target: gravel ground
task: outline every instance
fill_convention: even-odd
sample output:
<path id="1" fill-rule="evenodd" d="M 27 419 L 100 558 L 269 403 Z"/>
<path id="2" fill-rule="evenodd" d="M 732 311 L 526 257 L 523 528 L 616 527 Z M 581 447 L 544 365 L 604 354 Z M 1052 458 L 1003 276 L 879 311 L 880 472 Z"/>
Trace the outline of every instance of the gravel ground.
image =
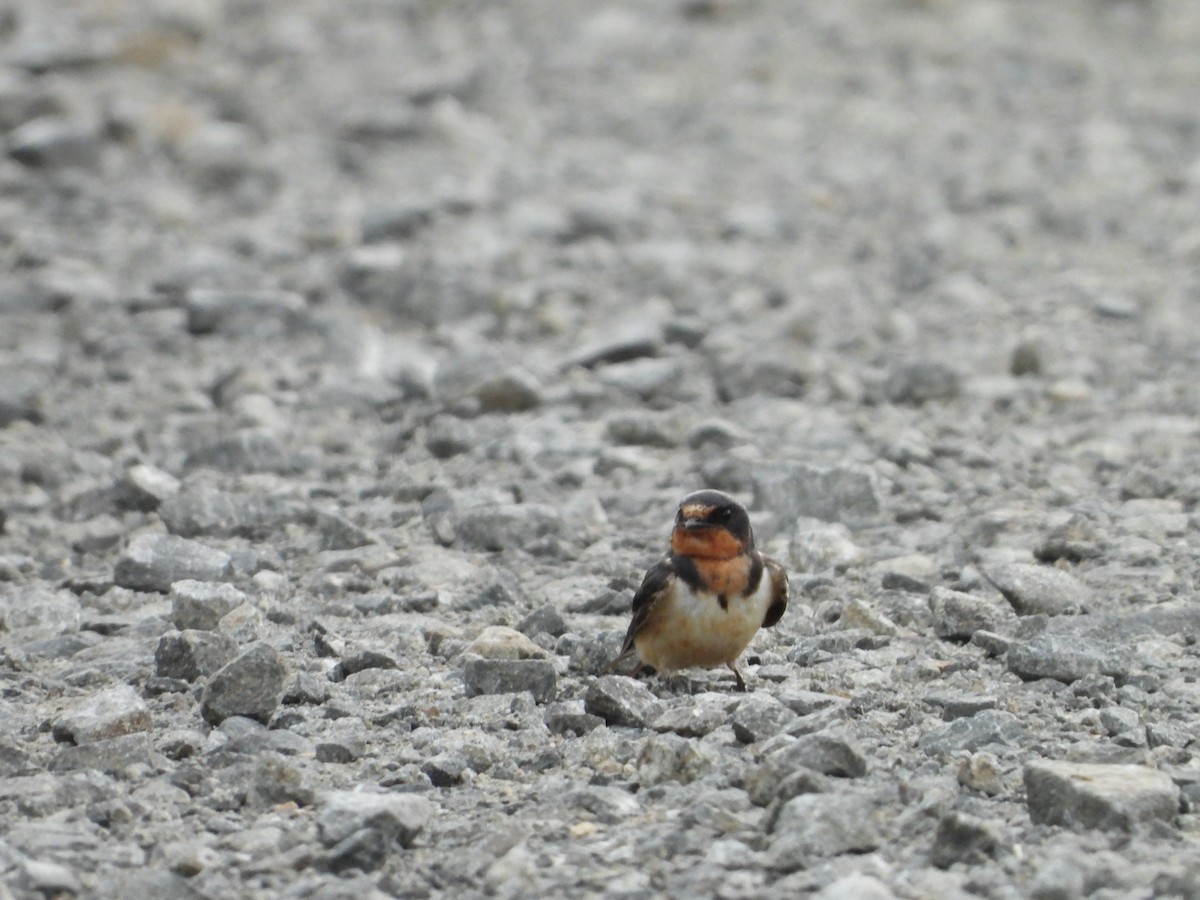
<path id="1" fill-rule="evenodd" d="M 1200 520 L 1200 6 L 1189 0 L 931 0 L 438 3 L 433 0 L 0 0 L 0 897 L 356 897 L 462 896 L 953 898 L 1200 898 L 1200 610 L 1195 601 Z M 664 546 L 676 502 L 700 486 L 729 490 L 749 505 L 760 546 L 790 567 L 794 602 L 779 626 L 759 634 L 743 662 L 753 692 L 738 695 L 726 670 L 639 680 L 601 672 L 620 645 L 633 588 Z"/>

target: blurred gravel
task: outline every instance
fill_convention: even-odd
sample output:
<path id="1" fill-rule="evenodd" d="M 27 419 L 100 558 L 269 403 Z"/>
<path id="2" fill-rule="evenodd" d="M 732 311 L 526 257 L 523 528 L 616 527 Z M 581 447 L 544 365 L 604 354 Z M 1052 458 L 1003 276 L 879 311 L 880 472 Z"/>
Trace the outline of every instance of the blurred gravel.
<path id="1" fill-rule="evenodd" d="M 1200 279 L 1200 7 L 1185 0 L 928 0 L 434 3 L 430 0 L 0 0 L 0 897 L 522 897 L 1127 898 L 1199 896 L 1200 573 Z M 733 491 L 749 505 L 760 545 L 791 568 L 794 604 L 742 660 L 752 693 L 735 694 L 725 670 L 640 680 L 609 672 L 640 576 L 662 550 L 676 501 L 701 485 Z"/>

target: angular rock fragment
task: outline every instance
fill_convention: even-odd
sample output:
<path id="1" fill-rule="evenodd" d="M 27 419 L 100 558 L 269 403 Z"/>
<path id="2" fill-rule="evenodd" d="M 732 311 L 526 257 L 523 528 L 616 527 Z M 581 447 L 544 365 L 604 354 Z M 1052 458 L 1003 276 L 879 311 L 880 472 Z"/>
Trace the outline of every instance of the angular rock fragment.
<path id="1" fill-rule="evenodd" d="M 215 630 L 223 617 L 246 601 L 246 594 L 229 584 L 216 584 L 189 579 L 173 582 L 170 586 L 170 599 L 172 603 L 172 621 L 179 630 Z"/>
<path id="2" fill-rule="evenodd" d="M 256 644 L 214 673 L 206 685 L 201 700 L 201 710 L 206 720 L 217 725 L 230 716 L 242 716 L 267 723 L 277 707 L 284 688 L 286 669 L 278 652 L 266 644 Z"/>
<path id="3" fill-rule="evenodd" d="M 646 685 L 629 677 L 614 675 L 604 675 L 590 685 L 585 697 L 585 707 L 587 712 L 602 718 L 610 725 L 644 727 L 662 711 L 662 704 L 650 691 Z"/>
<path id="4" fill-rule="evenodd" d="M 1043 760 L 1028 763 L 1023 770 L 1029 816 L 1036 823 L 1058 824 L 1070 827 L 1129 831 L 1153 821 L 1172 822 L 1179 813 L 1180 791 L 1169 775 L 1151 768 L 1135 765 L 1097 764 Z"/>
<path id="5" fill-rule="evenodd" d="M 133 538 L 116 565 L 113 577 L 117 585 L 135 590 L 166 592 L 176 581 L 192 580 L 208 582 L 228 581 L 234 574 L 233 561 L 229 554 L 190 540 L 173 535 L 151 534 L 139 534 Z"/>
<path id="6" fill-rule="evenodd" d="M 934 618 L 934 629 L 938 637 L 968 641 L 978 630 L 997 631 L 1013 621 L 1012 611 L 984 598 L 936 586 L 930 594 L 929 606 Z"/>
<path id="7" fill-rule="evenodd" d="M 513 693 L 527 691 L 533 694 L 535 701 L 540 703 L 552 700 L 556 693 L 557 677 L 552 661 L 541 659 L 470 659 L 463 670 L 467 696 L 486 694 Z"/>
<path id="8" fill-rule="evenodd" d="M 206 677 L 221 668 L 236 655 L 238 647 L 237 642 L 226 635 L 210 631 L 185 630 L 168 632 L 160 638 L 155 653 L 155 672 L 159 677 L 180 679 L 187 682 L 193 682 L 202 677 Z"/>
<path id="9" fill-rule="evenodd" d="M 133 688 L 126 685 L 119 685 L 98 693 L 60 715 L 53 723 L 53 732 L 56 740 L 84 744 L 149 730 L 152 726 L 151 716 L 145 703 Z"/>
<path id="10" fill-rule="evenodd" d="M 1019 563 L 1008 563 L 984 567 L 984 574 L 1009 602 L 1018 615 L 1073 615 L 1085 610 L 1091 602 L 1090 591 L 1071 574 L 1053 567 Z"/>

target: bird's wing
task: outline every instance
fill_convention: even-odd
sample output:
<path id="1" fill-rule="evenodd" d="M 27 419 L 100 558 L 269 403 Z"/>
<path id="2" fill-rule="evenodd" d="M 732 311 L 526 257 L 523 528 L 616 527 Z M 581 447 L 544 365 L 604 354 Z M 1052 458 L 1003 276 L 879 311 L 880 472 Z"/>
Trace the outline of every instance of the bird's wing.
<path id="1" fill-rule="evenodd" d="M 659 602 L 667 596 L 676 573 L 670 557 L 666 556 L 648 570 L 632 601 L 632 619 L 626 634 L 619 659 L 626 658 L 632 654 L 635 638 Z"/>
<path id="2" fill-rule="evenodd" d="M 787 573 L 783 566 L 771 559 L 764 556 L 763 561 L 771 588 L 771 603 L 767 610 L 762 623 L 762 627 L 771 627 L 778 623 L 787 608 L 789 596 L 789 589 Z"/>

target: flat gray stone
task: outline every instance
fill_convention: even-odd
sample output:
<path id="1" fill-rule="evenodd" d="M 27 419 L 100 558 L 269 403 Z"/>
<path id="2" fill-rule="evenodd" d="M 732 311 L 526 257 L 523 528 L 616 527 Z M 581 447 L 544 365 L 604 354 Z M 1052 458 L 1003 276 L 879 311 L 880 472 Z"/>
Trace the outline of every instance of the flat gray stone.
<path id="1" fill-rule="evenodd" d="M 848 853 L 866 853 L 878 848 L 883 840 L 875 804 L 868 796 L 837 792 L 830 794 L 805 794 L 791 798 L 782 807 L 773 829 L 774 838 L 764 860 L 767 867 L 775 871 L 788 872 L 810 867 L 819 860 Z"/>
<path id="2" fill-rule="evenodd" d="M 947 755 L 962 751 L 973 751 L 993 745 L 1010 746 L 1019 744 L 1027 738 L 1027 732 L 1015 715 L 1003 711 L 988 709 L 969 716 L 956 719 L 925 734 L 920 741 L 921 748 L 929 755 Z"/>
<path id="3" fill-rule="evenodd" d="M 1129 674 L 1133 664 L 1133 652 L 1127 644 L 1111 643 L 1084 630 L 1052 630 L 1048 629 L 1027 640 L 1013 640 L 1008 648 L 1007 663 L 1010 670 L 1024 680 L 1050 678 L 1067 683 L 1072 683 L 1088 675 L 1099 674 L 1119 678 Z"/>
<path id="4" fill-rule="evenodd" d="M 1056 824 L 1076 828 L 1131 831 L 1141 825 L 1155 821 L 1172 822 L 1179 813 L 1180 790 L 1170 776 L 1157 770 L 1137 765 L 1095 764 L 1042 760 L 1028 763 L 1024 769 L 1026 800 L 1031 819 L 1036 823 Z"/>
<path id="5" fill-rule="evenodd" d="M 464 670 L 464 681 L 468 697 L 484 694 L 516 693 L 527 691 L 532 693 L 536 702 L 543 703 L 553 699 L 556 691 L 557 677 L 552 661 L 540 659 L 486 659 L 476 658 L 468 661 Z"/>
<path id="6" fill-rule="evenodd" d="M 133 538 L 117 563 L 114 572 L 114 580 L 117 585 L 135 590 L 166 592 L 174 582 L 188 580 L 207 582 L 229 581 L 234 575 L 233 559 L 227 553 L 175 535 L 157 534 L 140 534 Z"/>
<path id="7" fill-rule="evenodd" d="M 645 684 L 627 676 L 603 675 L 590 685 L 585 696 L 585 708 L 587 712 L 600 717 L 609 725 L 644 727 L 662 712 L 663 706 Z"/>
<path id="8" fill-rule="evenodd" d="M 437 807 L 427 798 L 408 793 L 385 794 L 353 790 L 340 790 L 327 793 L 321 800 L 317 821 L 318 838 L 325 847 L 333 847 L 360 830 L 367 829 L 379 832 L 387 842 L 408 848 L 437 811 Z"/>
<path id="9" fill-rule="evenodd" d="M 135 690 L 127 685 L 119 685 L 94 695 L 60 715 L 53 723 L 53 732 L 56 740 L 85 744 L 152 729 L 152 721 L 148 707 Z"/>
<path id="10" fill-rule="evenodd" d="M 1010 609 L 985 598 L 936 586 L 930 594 L 929 605 L 934 621 L 934 630 L 938 637 L 959 640 L 969 640 L 978 630 L 997 631 L 1012 623 L 1015 617 Z"/>
<path id="11" fill-rule="evenodd" d="M 753 476 L 754 506 L 774 511 L 784 522 L 806 517 L 851 525 L 872 522 L 879 516 L 883 506 L 877 477 L 869 467 L 847 464 L 828 466 L 808 464 L 780 463 L 756 467 Z"/>
<path id="12" fill-rule="evenodd" d="M 1073 615 L 1087 609 L 1091 602 L 1091 594 L 1088 588 L 1068 572 L 1049 566 L 1019 563 L 988 565 L 983 570 L 986 577 L 1001 593 L 1019 615 Z"/>

